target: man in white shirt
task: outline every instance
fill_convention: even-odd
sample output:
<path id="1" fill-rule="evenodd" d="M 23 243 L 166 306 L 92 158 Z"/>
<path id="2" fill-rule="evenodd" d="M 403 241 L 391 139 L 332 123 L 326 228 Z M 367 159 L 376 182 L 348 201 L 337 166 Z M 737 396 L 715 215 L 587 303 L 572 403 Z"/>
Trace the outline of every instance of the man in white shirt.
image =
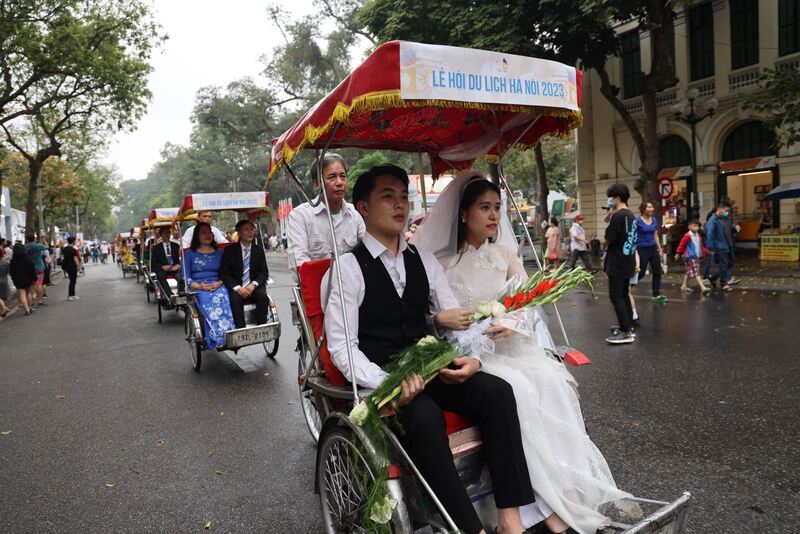
<path id="1" fill-rule="evenodd" d="M 450 289 L 443 269 L 432 253 L 407 244 L 402 236 L 408 213 L 408 176 L 401 168 L 384 164 L 364 173 L 354 187 L 353 200 L 367 227 L 363 241 L 341 259 L 342 293 L 336 280 L 331 280 L 332 290 L 326 310 L 325 323 L 329 350 L 334 363 L 346 377 L 361 386 L 376 388 L 386 375 L 382 368 L 401 350 L 413 344 L 426 334 L 426 314 L 434 314 L 434 324 L 439 328 L 466 329 L 469 324 L 469 310 L 459 309 L 457 300 Z M 442 410 L 454 411 L 472 418 L 484 436 L 493 436 L 483 443 L 492 479 L 500 532 L 523 532 L 518 507 L 535 501 L 523 449 L 512 387 L 500 378 L 480 372 L 480 358 L 469 355 L 455 358 L 451 367 L 441 370 L 438 377 L 426 385 L 419 375 L 411 375 L 404 380 L 398 403 L 402 408 L 397 414 L 404 429 L 403 438 L 407 451 L 460 529 L 470 534 L 479 534 L 483 529 L 454 466 Z M 345 336 L 342 302 L 346 310 L 350 337 Z M 348 344 L 351 350 L 355 369 L 350 368 L 347 353 Z"/>
<path id="2" fill-rule="evenodd" d="M 212 224 L 213 218 L 213 211 L 200 211 L 197 218 L 198 222 L 205 222 L 211 225 L 212 232 L 214 239 L 217 244 L 223 243 L 227 243 L 228 241 L 223 232 Z M 182 246 L 185 250 L 190 247 L 195 228 L 197 226 L 190 226 L 185 232 L 182 238 Z"/>
<path id="3" fill-rule="evenodd" d="M 307 261 L 332 257 L 332 243 L 325 202 L 320 201 L 323 195 L 318 195 L 312 202 L 320 202 L 314 207 L 308 203 L 303 203 L 289 213 L 287 235 L 289 252 L 288 259 L 290 269 L 296 270 L 297 266 Z M 322 184 L 326 192 L 334 225 L 336 240 L 340 254 L 350 251 L 363 237 L 365 229 L 363 220 L 352 204 L 347 203 L 344 199 L 347 192 L 347 169 L 344 159 L 337 154 L 329 153 L 323 158 L 323 175 Z M 314 180 L 315 187 L 320 184 L 316 174 Z"/>

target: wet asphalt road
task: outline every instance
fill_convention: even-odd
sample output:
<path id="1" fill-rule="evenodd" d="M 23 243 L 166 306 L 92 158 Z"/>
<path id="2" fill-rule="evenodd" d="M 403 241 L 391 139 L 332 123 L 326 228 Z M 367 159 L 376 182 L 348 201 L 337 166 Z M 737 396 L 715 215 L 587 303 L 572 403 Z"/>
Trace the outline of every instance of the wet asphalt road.
<path id="1" fill-rule="evenodd" d="M 169 311 L 159 326 L 154 306 L 145 302 L 143 285 L 123 278 L 115 265 L 90 267 L 78 283 L 79 302 L 65 302 L 65 283 L 50 288 L 50 305 L 27 318 L 18 313 L 0 324 L 0 529 L 4 532 L 205 532 L 204 525 L 211 520 L 210 532 L 319 533 L 319 505 L 312 491 L 314 449 L 301 414 L 296 389 L 295 331 L 290 319 L 288 278 L 282 257 L 270 261 L 285 334 L 276 360 L 267 360 L 251 347 L 234 358 L 207 352 L 201 373 L 192 372 L 183 333 L 182 316 Z M 596 302 L 586 292 L 575 292 L 560 305 L 572 341 L 594 361 L 592 365 L 576 369 L 588 429 L 607 459 L 620 487 L 637 495 L 666 501 L 686 490 L 693 492 L 688 533 L 791 533 L 800 527 L 799 330 L 800 294 L 747 291 L 704 298 L 667 293 L 674 298 L 665 307 L 641 298 L 638 307 L 644 324 L 634 345 L 609 348 L 603 341 L 613 316 L 601 283 Z"/>

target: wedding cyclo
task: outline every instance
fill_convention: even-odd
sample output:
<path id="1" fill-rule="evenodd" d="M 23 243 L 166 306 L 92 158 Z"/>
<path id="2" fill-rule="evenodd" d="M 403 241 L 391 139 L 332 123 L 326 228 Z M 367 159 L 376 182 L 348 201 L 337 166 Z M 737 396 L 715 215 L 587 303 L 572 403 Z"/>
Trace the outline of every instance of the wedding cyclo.
<path id="1" fill-rule="evenodd" d="M 264 238 L 260 219 L 269 214 L 269 192 L 255 192 L 211 193 L 186 195 L 175 219 L 179 224 L 197 220 L 197 213 L 203 211 L 223 212 L 232 211 L 239 217 L 251 221 L 256 229 L 256 239 L 253 241 L 263 247 Z M 274 358 L 278 350 L 281 327 L 276 303 L 267 291 L 268 306 L 266 323 L 258 324 L 255 302 L 250 299 L 244 299 L 244 317 L 246 326 L 242 328 L 229 328 L 221 332 L 222 342 L 214 348 L 218 351 L 228 350 L 237 351 L 245 347 L 256 345 L 262 345 L 266 356 Z M 196 371 L 200 371 L 203 351 L 209 350 L 209 345 L 204 333 L 203 323 L 211 325 L 204 316 L 198 301 L 198 292 L 190 288 L 187 281 L 186 293 L 188 299 L 185 312 L 185 332 L 192 364 Z M 184 279 L 188 281 L 186 259 L 188 248 L 181 248 L 181 261 Z M 235 243 L 217 243 L 217 249 L 222 249 Z M 272 279 L 268 277 L 265 285 L 272 285 Z"/>
<path id="2" fill-rule="evenodd" d="M 129 273 L 135 276 L 138 284 L 143 275 L 142 250 L 143 245 L 142 240 L 143 230 L 140 221 L 140 226 L 131 227 L 129 234 L 130 237 L 128 246 L 129 246 L 133 261 L 129 263 Z M 138 247 L 137 245 L 135 241 L 138 241 Z"/>
<path id="3" fill-rule="evenodd" d="M 273 141 L 268 182 L 281 170 L 291 177 L 308 203 L 314 204 L 290 164 L 302 149 L 315 149 L 319 174 L 327 149 L 348 147 L 428 154 L 433 177 L 443 172 L 469 168 L 475 160 L 482 157 L 497 165 L 499 183 L 509 191 L 501 166 L 510 148 L 531 148 L 544 135 L 566 135 L 580 124 L 581 73 L 572 67 L 548 61 L 483 51 L 394 41 L 381 46 L 279 138 Z M 388 423 L 379 425 L 378 436 L 362 427 L 360 406 L 370 401 L 370 391 L 348 382 L 331 360 L 323 326 L 324 296 L 319 286 L 328 271 L 328 288 L 338 285 L 338 294 L 344 294 L 339 246 L 332 239 L 330 260 L 307 261 L 298 267 L 299 286 L 294 289 L 293 320 L 300 330 L 298 377 L 301 405 L 312 437 L 317 443 L 315 490 L 319 494 L 325 532 L 453 532 L 459 529 Z M 491 532 L 497 523 L 491 479 L 486 468 L 480 431 L 461 415 L 445 412 L 450 448 L 460 477 L 485 530 Z M 603 533 L 683 533 L 690 496 L 689 492 L 670 502 L 628 497 L 626 505 L 601 510 L 611 521 Z M 564 345 L 551 347 L 548 354 L 559 362 L 582 364 L 588 360 L 570 345 L 556 305 L 551 308 L 559 326 Z M 354 370 L 353 348 L 347 343 L 348 368 Z M 524 219 L 512 195 L 506 195 L 519 217 Z M 352 339 L 346 319 L 343 323 L 344 339 Z M 348 317 L 344 300 L 340 298 L 341 316 Z M 326 209 L 331 235 L 335 227 L 330 213 Z M 533 243 L 526 226 L 526 241 Z M 319 198 L 327 198 L 324 186 Z"/>

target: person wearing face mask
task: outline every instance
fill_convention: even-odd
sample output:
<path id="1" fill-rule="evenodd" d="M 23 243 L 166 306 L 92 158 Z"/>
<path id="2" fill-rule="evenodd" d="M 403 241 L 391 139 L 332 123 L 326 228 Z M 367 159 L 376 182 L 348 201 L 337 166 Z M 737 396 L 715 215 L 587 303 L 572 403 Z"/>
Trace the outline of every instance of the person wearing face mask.
<path id="1" fill-rule="evenodd" d="M 350 251 L 363 238 L 365 231 L 364 221 L 352 204 L 345 201 L 347 190 L 347 165 L 342 157 L 334 153 L 328 153 L 323 158 L 321 182 L 317 174 L 317 167 L 312 170 L 314 187 L 324 187 L 333 221 L 339 254 L 343 254 Z M 289 267 L 293 270 L 306 261 L 330 258 L 332 254 L 332 242 L 324 198 L 320 193 L 312 202 L 315 206 L 309 203 L 304 203 L 291 211 L 288 218 L 287 242 Z"/>
<path id="2" fill-rule="evenodd" d="M 632 333 L 633 311 L 629 295 L 629 283 L 636 270 L 635 259 L 638 237 L 635 217 L 627 205 L 630 194 L 628 187 L 624 184 L 617 183 L 610 186 L 607 191 L 612 212 L 605 234 L 607 251 L 604 262 L 604 272 L 608 278 L 609 298 L 614 308 L 619 326 L 606 341 L 611 344 L 621 344 L 632 343 L 636 340 Z"/>
<path id="3" fill-rule="evenodd" d="M 730 283 L 730 274 L 729 270 L 733 260 L 734 243 L 732 230 L 728 220 L 730 216 L 730 203 L 722 202 L 718 206 L 714 214 L 709 218 L 705 228 L 707 248 L 718 264 L 716 275 L 709 276 L 709 280 L 715 287 L 718 280 L 724 292 L 734 289 Z"/>

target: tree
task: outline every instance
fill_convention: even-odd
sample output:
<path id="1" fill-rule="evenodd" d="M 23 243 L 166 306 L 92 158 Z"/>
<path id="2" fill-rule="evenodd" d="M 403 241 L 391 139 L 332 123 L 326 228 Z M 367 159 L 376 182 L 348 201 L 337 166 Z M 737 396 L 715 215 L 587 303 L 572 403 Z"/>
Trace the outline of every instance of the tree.
<path id="1" fill-rule="evenodd" d="M 105 132 L 122 128 L 142 115 L 150 95 L 147 85 L 147 76 L 151 69 L 148 61 L 153 49 L 162 38 L 146 4 L 137 0 L 86 0 L 65 2 L 42 2 L 48 9 L 40 10 L 35 2 L 14 2 L 11 8 L 2 3 L 4 29 L 12 33 L 1 42 L 0 65 L 4 78 L 0 108 L 14 107 L 9 114 L 4 111 L 0 124 L 7 141 L 27 160 L 30 177 L 28 191 L 26 233 L 32 233 L 36 195 L 42 165 L 49 157 L 61 155 L 66 135 L 87 147 Z M 54 57 L 42 57 L 51 52 Z M 11 119 L 27 117 L 25 121 Z"/>
<path id="2" fill-rule="evenodd" d="M 601 81 L 601 92 L 619 114 L 631 134 L 641 157 L 640 176 L 635 187 L 645 198 L 656 200 L 656 183 L 659 170 L 656 93 L 677 84 L 674 66 L 667 42 L 667 28 L 673 24 L 673 6 L 681 2 L 674 0 L 543 0 L 512 3 L 497 1 L 423 1 L 423 7 L 413 0 L 370 0 L 359 14 L 361 22 L 382 41 L 397 38 L 480 48 L 554 59 L 589 70 L 594 69 Z M 609 58 L 621 55 L 621 39 L 614 29 L 617 21 L 636 20 L 640 28 L 649 30 L 653 48 L 649 72 L 641 75 L 644 121 L 640 124 L 625 107 L 619 96 L 619 88 L 611 84 L 607 68 Z"/>
<path id="3" fill-rule="evenodd" d="M 544 45 L 551 49 L 562 62 L 579 65 L 586 70 L 593 69 L 599 77 L 601 94 L 609 101 L 626 126 L 637 148 L 641 162 L 638 179 L 634 187 L 643 197 L 659 206 L 656 188 L 659 166 L 656 95 L 660 92 L 677 84 L 674 64 L 668 44 L 667 36 L 674 19 L 673 7 L 681 2 L 674 0 L 540 0 L 536 29 Z M 644 121 L 637 121 L 627 109 L 619 96 L 620 89 L 611 83 L 608 68 L 609 58 L 621 56 L 621 37 L 614 28 L 618 21 L 637 21 L 639 29 L 649 30 L 653 48 L 648 73 L 640 73 Z"/>
<path id="4" fill-rule="evenodd" d="M 784 146 L 790 146 L 800 141 L 800 72 L 794 68 L 783 68 L 774 70 L 769 69 L 760 75 L 760 82 L 761 90 L 741 98 L 740 103 L 746 109 L 750 109 L 765 115 L 764 122 L 776 132 L 776 150 Z"/>

